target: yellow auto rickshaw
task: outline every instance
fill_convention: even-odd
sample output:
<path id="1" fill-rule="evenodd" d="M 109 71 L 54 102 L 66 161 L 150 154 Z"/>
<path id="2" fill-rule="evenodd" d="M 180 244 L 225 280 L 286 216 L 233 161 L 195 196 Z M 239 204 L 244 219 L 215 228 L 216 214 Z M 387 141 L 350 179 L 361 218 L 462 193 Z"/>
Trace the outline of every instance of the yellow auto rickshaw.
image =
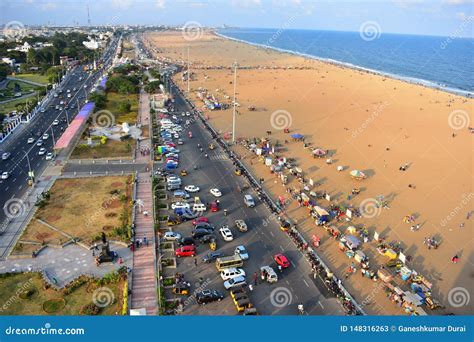
<path id="1" fill-rule="evenodd" d="M 289 231 L 290 227 L 291 226 L 289 222 L 285 220 L 284 220 L 280 222 L 280 229 L 285 232 Z"/>
<path id="2" fill-rule="evenodd" d="M 235 169 L 235 174 L 239 176 L 242 174 L 241 170 L 239 169 Z"/>
<path id="3" fill-rule="evenodd" d="M 210 250 L 215 251 L 217 247 L 217 244 L 215 239 L 211 239 L 210 244 L 209 242 L 209 246 Z"/>
<path id="4" fill-rule="evenodd" d="M 214 150 L 215 149 L 215 145 L 212 143 L 211 142 L 208 146 L 208 147 L 210 150 Z"/>
<path id="5" fill-rule="evenodd" d="M 189 294 L 190 286 L 188 283 L 180 282 L 182 283 L 175 284 L 173 287 L 173 292 L 174 294 L 183 295 L 187 295 Z"/>
<path id="6" fill-rule="evenodd" d="M 180 172 L 180 175 L 183 176 L 187 176 L 188 174 L 186 170 L 182 169 Z"/>
<path id="7" fill-rule="evenodd" d="M 180 223 L 180 221 L 177 217 L 173 216 L 168 216 L 167 223 L 168 226 L 172 226 L 176 225 Z"/>

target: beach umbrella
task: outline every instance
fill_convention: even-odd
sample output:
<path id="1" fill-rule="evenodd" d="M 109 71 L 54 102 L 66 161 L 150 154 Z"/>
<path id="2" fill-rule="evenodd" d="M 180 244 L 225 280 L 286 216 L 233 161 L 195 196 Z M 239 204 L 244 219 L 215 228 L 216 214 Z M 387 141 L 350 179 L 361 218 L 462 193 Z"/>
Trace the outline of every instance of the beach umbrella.
<path id="1" fill-rule="evenodd" d="M 327 154 L 326 151 L 323 150 L 318 148 L 319 149 L 316 149 L 312 151 L 313 155 L 319 156 L 323 156 Z"/>
<path id="2" fill-rule="evenodd" d="M 291 137 L 295 139 L 302 139 L 304 136 L 303 135 L 298 133 L 293 133 L 295 134 L 291 134 Z"/>
<path id="3" fill-rule="evenodd" d="M 351 176 L 355 178 L 362 179 L 366 177 L 366 176 L 362 171 L 358 170 L 352 170 L 350 173 Z"/>

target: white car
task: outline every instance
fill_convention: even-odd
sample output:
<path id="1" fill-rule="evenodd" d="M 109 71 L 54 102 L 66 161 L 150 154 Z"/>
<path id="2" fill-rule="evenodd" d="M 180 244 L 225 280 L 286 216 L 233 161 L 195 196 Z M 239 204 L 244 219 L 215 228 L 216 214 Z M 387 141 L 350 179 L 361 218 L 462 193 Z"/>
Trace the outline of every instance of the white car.
<path id="1" fill-rule="evenodd" d="M 47 140 L 49 138 L 49 134 L 45 133 L 44 133 L 42 137 L 43 140 Z"/>
<path id="2" fill-rule="evenodd" d="M 52 125 L 57 126 L 59 124 L 59 120 L 55 119 L 52 124 Z"/>
<path id="3" fill-rule="evenodd" d="M 43 147 L 39 150 L 38 155 L 42 155 L 46 154 L 46 149 Z"/>
<path id="4" fill-rule="evenodd" d="M 187 187 L 186 185 L 184 189 L 188 192 L 194 193 L 195 192 L 199 192 L 200 188 L 194 185 L 188 185 Z"/>
<path id="5" fill-rule="evenodd" d="M 187 203 L 181 202 L 176 202 L 171 204 L 171 208 L 174 210 L 178 208 L 189 209 L 190 207 L 191 206 Z"/>
<path id="6" fill-rule="evenodd" d="M 245 271 L 243 269 L 239 268 L 225 268 L 227 269 L 223 269 L 220 274 L 223 281 L 224 280 L 225 281 L 236 277 L 239 276 L 245 277 L 246 275 Z"/>
<path id="7" fill-rule="evenodd" d="M 167 241 L 172 241 L 179 240 L 181 239 L 181 235 L 178 233 L 169 231 L 164 234 L 163 239 Z"/>
<path id="8" fill-rule="evenodd" d="M 168 176 L 166 180 L 168 182 L 181 181 L 181 178 L 175 175 L 170 175 L 172 176 Z"/>
<path id="9" fill-rule="evenodd" d="M 41 139 L 39 139 L 36 144 L 37 147 L 38 145 L 38 147 L 43 145 L 43 140 Z"/>
<path id="10" fill-rule="evenodd" d="M 178 145 L 183 145 L 184 141 L 183 143 L 183 140 L 179 139 L 177 142 Z"/>
<path id="11" fill-rule="evenodd" d="M 224 240 L 228 242 L 233 241 L 233 235 L 230 229 L 227 225 L 223 225 L 219 230 Z"/>
<path id="12" fill-rule="evenodd" d="M 9 173 L 7 172 L 3 172 L 1 175 L 1 179 L 8 179 L 9 175 Z"/>
<path id="13" fill-rule="evenodd" d="M 49 152 L 48 154 L 47 152 L 45 159 L 48 160 L 52 160 L 53 158 L 53 153 Z"/>
<path id="14" fill-rule="evenodd" d="M 35 139 L 33 138 L 28 138 L 27 143 L 29 144 L 33 144 L 35 141 Z"/>
<path id="15" fill-rule="evenodd" d="M 190 112 L 186 112 L 186 116 L 190 116 Z"/>
<path id="16" fill-rule="evenodd" d="M 178 133 L 174 133 L 173 137 L 176 139 L 179 139 L 180 137 Z"/>
<path id="17" fill-rule="evenodd" d="M 231 288 L 238 287 L 245 285 L 246 285 L 246 281 L 245 277 L 240 276 L 236 276 L 238 277 L 232 278 L 224 282 L 224 288 L 225 286 L 226 290 L 230 290 Z"/>
<path id="18" fill-rule="evenodd" d="M 221 191 L 219 189 L 215 188 L 214 188 L 210 190 L 210 192 L 213 196 L 217 197 L 221 197 L 222 195 Z"/>
<path id="19" fill-rule="evenodd" d="M 235 254 L 239 254 L 242 260 L 246 260 L 249 259 L 249 255 L 245 247 L 246 246 L 240 245 L 238 246 L 237 246 L 235 250 Z"/>
<path id="20" fill-rule="evenodd" d="M 2 160 L 6 160 L 10 157 L 11 153 L 9 152 L 4 152 L 2 155 Z"/>

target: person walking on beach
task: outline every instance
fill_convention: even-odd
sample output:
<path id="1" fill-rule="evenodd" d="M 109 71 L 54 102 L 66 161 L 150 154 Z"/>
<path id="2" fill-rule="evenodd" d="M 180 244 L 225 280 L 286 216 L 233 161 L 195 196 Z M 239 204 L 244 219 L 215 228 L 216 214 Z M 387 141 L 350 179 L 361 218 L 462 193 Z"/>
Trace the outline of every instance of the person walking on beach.
<path id="1" fill-rule="evenodd" d="M 453 256 L 451 260 L 453 264 L 454 263 L 456 263 L 460 260 L 459 259 L 458 255 L 454 255 L 456 256 Z"/>

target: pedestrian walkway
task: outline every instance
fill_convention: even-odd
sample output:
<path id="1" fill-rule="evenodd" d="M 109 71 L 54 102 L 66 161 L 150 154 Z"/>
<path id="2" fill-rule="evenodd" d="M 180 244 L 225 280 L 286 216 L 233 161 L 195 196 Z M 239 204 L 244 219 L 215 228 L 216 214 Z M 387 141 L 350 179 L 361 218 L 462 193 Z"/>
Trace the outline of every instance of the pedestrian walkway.
<path id="1" fill-rule="evenodd" d="M 221 161 L 228 160 L 228 157 L 223 153 L 214 153 L 216 154 L 211 154 L 209 155 L 209 159 L 215 161 Z"/>
<path id="2" fill-rule="evenodd" d="M 139 112 L 138 123 L 142 125 L 149 125 L 150 111 L 149 105 L 148 94 L 142 90 L 140 93 L 140 102 L 139 106 L 140 106 Z M 138 141 L 136 153 L 136 157 L 135 159 L 137 163 L 146 163 L 150 162 L 150 138 L 141 138 L 143 139 Z"/>
<path id="3" fill-rule="evenodd" d="M 155 270 L 155 246 L 154 231 L 152 213 L 152 185 L 149 173 L 139 173 L 137 179 L 137 202 L 139 199 L 142 205 L 134 207 L 136 211 L 135 228 L 135 239 L 142 239 L 142 246 L 134 250 L 133 258 L 132 291 L 132 309 L 146 308 L 148 315 L 157 315 L 157 309 L 156 275 Z M 148 244 L 144 243 L 146 237 Z"/>

